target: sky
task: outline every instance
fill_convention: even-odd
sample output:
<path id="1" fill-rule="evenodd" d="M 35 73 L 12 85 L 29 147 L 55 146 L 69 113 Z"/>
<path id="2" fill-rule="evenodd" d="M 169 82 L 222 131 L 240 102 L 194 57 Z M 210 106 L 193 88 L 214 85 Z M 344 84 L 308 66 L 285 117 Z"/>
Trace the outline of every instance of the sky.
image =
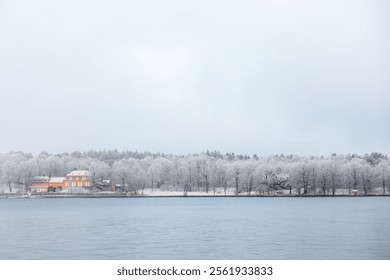
<path id="1" fill-rule="evenodd" d="M 234 1 L 190 0 L 142 1 L 120 0 L 101 1 L 83 0 L 54 1 L 0 0 L 0 153 L 20 150 L 33 153 L 44 151 L 52 153 L 108 149 L 148 151 L 178 154 L 197 153 L 207 150 L 264 155 L 280 154 L 319 155 L 380 152 L 390 155 L 390 2 L 386 0 L 248 0 Z"/>

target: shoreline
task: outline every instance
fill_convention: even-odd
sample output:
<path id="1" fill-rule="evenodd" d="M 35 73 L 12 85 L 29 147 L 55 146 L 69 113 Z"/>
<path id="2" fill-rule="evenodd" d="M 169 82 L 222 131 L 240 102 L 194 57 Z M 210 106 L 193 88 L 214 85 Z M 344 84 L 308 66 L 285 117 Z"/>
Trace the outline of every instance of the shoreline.
<path id="1" fill-rule="evenodd" d="M 101 194 L 97 193 L 93 194 L 88 193 L 84 194 L 42 194 L 34 194 L 30 195 L 14 194 L 10 193 L 0 195 L 0 199 L 31 199 L 54 198 L 141 198 L 139 199 L 146 198 L 309 198 L 320 197 L 327 198 L 350 197 L 354 198 L 361 197 L 390 197 L 390 194 L 379 194 L 359 195 L 355 196 L 351 195 L 237 195 L 231 194 L 223 195 L 219 194 L 213 195 L 196 195 L 198 194 L 190 195 L 174 195 L 170 194 L 164 195 L 132 195 L 119 193 L 107 194 Z"/>

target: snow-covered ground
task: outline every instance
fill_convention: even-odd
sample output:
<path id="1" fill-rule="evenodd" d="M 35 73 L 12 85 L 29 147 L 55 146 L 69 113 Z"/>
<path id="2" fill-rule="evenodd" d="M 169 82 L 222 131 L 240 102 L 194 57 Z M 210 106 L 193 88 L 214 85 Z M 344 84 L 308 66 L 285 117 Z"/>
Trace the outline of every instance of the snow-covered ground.
<path id="1" fill-rule="evenodd" d="M 70 187 L 65 189 L 59 192 L 62 193 L 68 193 L 72 194 L 83 193 L 87 193 L 91 192 L 89 190 L 82 187 Z"/>
<path id="2" fill-rule="evenodd" d="M 184 192 L 182 191 L 169 190 L 153 189 L 146 189 L 142 190 L 138 190 L 137 195 L 144 196 L 184 196 Z M 219 188 L 214 191 L 215 190 L 211 190 L 207 193 L 204 191 L 195 191 L 187 192 L 186 196 L 225 196 L 225 192 L 223 188 Z M 226 191 L 226 196 L 236 196 L 235 192 L 231 189 L 230 189 Z M 281 195 L 287 195 L 289 191 L 282 191 L 277 194 Z M 242 192 L 237 196 L 248 196 L 247 192 Z M 256 192 L 251 192 L 252 197 L 253 196 L 257 196 L 259 194 Z M 270 195 L 276 195 L 276 193 L 270 191 Z"/>
<path id="3" fill-rule="evenodd" d="M 162 196 L 185 196 L 183 190 L 175 190 L 151 188 L 145 188 L 144 190 L 140 189 L 135 193 L 129 191 L 128 195 L 133 196 L 149 196 L 153 197 Z M 187 196 L 237 196 L 234 191 L 234 189 L 229 189 L 225 192 L 223 188 L 218 188 L 214 191 L 212 188 L 207 194 L 205 191 L 188 191 L 186 195 Z M 79 194 L 87 194 L 91 192 L 89 190 L 81 187 L 73 187 L 61 191 L 59 194 L 70 194 L 74 195 Z M 15 186 L 12 187 L 12 191 L 11 193 L 8 186 L 0 185 L 0 194 L 23 194 L 23 189 Z M 289 196 L 289 190 L 279 190 L 277 191 L 271 191 L 268 193 L 263 193 L 260 195 L 267 196 Z M 340 196 L 349 195 L 348 189 L 337 189 L 335 195 Z M 381 195 L 383 194 L 383 190 L 378 187 L 371 190 L 370 194 Z M 294 196 L 298 195 L 297 189 L 292 189 L 292 195 Z M 247 192 L 242 192 L 237 195 L 239 196 L 248 196 Z M 258 196 L 260 193 L 253 191 L 250 196 Z M 323 195 L 322 191 L 318 188 L 316 195 Z M 360 190 L 358 194 L 360 196 L 364 195 L 364 191 Z M 107 192 L 96 192 L 102 194 L 106 193 L 107 194 L 114 193 L 106 191 Z M 326 196 L 332 196 L 330 189 Z M 313 196 L 312 192 L 310 191 L 307 196 Z M 300 192 L 303 193 L 303 188 Z M 122 192 L 117 192 L 118 195 Z"/>
<path id="4" fill-rule="evenodd" d="M 149 189 L 144 189 L 142 193 L 142 190 L 138 191 L 139 196 L 140 195 L 147 196 L 184 196 L 184 192 L 182 191 L 166 191 L 158 189 L 153 189 L 155 190 Z M 192 192 L 187 192 L 187 196 L 210 196 L 214 195 L 213 191 L 209 191 L 208 193 L 199 191 L 194 191 Z M 219 196 L 224 195 L 224 192 L 218 191 L 219 192 L 215 192 L 215 195 L 219 195 Z M 234 195 L 234 193 L 229 191 L 228 190 L 227 195 Z"/>

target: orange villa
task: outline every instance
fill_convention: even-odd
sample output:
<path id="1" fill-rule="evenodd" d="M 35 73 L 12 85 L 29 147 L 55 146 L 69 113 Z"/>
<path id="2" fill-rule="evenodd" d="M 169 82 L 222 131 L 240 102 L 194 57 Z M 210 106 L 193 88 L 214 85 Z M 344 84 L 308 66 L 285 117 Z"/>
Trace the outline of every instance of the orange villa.
<path id="1" fill-rule="evenodd" d="M 66 175 L 65 183 L 65 187 L 92 187 L 92 179 L 89 171 L 83 170 L 75 170 Z"/>
<path id="2" fill-rule="evenodd" d="M 31 192 L 51 192 L 60 191 L 69 187 L 79 187 L 88 188 L 92 187 L 93 182 L 89 171 L 85 170 L 74 170 L 68 174 L 64 177 L 58 177 L 40 176 L 34 177 L 31 187 Z"/>

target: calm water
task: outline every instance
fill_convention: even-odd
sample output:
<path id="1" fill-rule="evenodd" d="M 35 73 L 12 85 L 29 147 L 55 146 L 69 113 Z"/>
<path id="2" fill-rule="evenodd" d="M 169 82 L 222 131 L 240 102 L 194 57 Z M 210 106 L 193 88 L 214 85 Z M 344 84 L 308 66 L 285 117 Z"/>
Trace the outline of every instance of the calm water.
<path id="1" fill-rule="evenodd" d="M 0 199 L 0 259 L 390 259 L 390 197 L 345 198 L 347 197 L 323 198 L 154 198 L 134 199 L 122 198 L 100 199 Z"/>

